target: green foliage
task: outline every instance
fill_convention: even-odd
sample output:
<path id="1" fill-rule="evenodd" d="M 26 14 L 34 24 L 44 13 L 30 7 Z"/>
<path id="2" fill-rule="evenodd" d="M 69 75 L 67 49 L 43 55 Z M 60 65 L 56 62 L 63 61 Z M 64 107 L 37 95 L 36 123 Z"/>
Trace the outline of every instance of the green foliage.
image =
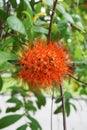
<path id="1" fill-rule="evenodd" d="M 26 35 L 26 33 L 23 23 L 15 16 L 9 16 L 7 19 L 7 23 L 10 29 L 11 28 L 13 30 L 18 32 L 24 35 Z"/>
<path id="2" fill-rule="evenodd" d="M 25 124 L 16 129 L 17 130 L 26 130 L 27 129 L 27 125 Z"/>
<path id="3" fill-rule="evenodd" d="M 46 102 L 46 98 L 45 97 L 41 92 L 39 93 L 34 92 L 35 97 L 37 98 L 36 103 L 39 109 L 41 109 L 42 106 L 45 106 Z"/>
<path id="4" fill-rule="evenodd" d="M 9 115 L 4 117 L 0 119 L 0 129 L 4 128 L 10 125 L 11 125 L 17 121 L 21 118 L 22 118 L 23 115 L 17 114 L 13 115 Z"/>
<path id="5" fill-rule="evenodd" d="M 32 116 L 28 114 L 27 117 L 31 122 L 29 123 L 30 125 L 31 130 L 42 130 L 42 129 L 37 120 L 32 117 Z"/>
<path id="6" fill-rule="evenodd" d="M 25 108 L 29 111 L 37 112 L 35 111 L 37 110 L 35 106 L 34 106 L 32 101 L 28 100 L 27 104 L 26 102 L 25 104 Z"/>
<path id="7" fill-rule="evenodd" d="M 6 110 L 7 114 L 9 112 L 15 112 L 20 109 L 23 105 L 21 101 L 17 98 L 16 97 L 12 97 L 6 101 L 9 103 L 15 103 L 15 106 L 13 107 L 8 107 Z"/>
<path id="8" fill-rule="evenodd" d="M 3 85 L 3 81 L 1 75 L 0 77 L 0 92 L 2 89 Z"/>

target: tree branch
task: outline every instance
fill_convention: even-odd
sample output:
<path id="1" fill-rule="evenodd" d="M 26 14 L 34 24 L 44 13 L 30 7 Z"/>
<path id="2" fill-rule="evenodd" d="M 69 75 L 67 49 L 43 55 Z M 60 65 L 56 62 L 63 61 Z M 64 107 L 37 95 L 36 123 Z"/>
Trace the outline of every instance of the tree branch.
<path id="1" fill-rule="evenodd" d="M 53 4 L 53 7 L 51 16 L 49 28 L 48 39 L 48 44 L 50 42 L 51 38 L 52 25 L 54 15 L 57 3 L 58 0 L 55 0 Z"/>
<path id="2" fill-rule="evenodd" d="M 52 130 L 53 130 L 52 126 L 53 128 L 53 102 L 54 96 L 54 92 L 53 92 L 51 104 L 51 127 L 50 125 L 51 129 Z"/>
<path id="3" fill-rule="evenodd" d="M 79 82 L 85 85 L 87 85 L 87 82 L 85 82 L 77 78 L 70 74 L 69 75 L 70 77 Z"/>
<path id="4" fill-rule="evenodd" d="M 62 85 L 60 85 L 60 91 L 61 95 L 62 105 L 63 117 L 63 129 L 66 130 L 67 130 L 66 125 L 66 121 L 65 108 L 65 101 L 63 89 Z"/>

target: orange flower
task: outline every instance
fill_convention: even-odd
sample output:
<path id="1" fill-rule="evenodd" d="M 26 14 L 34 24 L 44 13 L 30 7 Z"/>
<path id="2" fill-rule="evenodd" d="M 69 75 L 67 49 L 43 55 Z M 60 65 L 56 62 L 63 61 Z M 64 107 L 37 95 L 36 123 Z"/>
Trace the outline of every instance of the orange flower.
<path id="1" fill-rule="evenodd" d="M 66 75 L 71 73 L 73 71 L 71 70 L 72 64 L 70 60 L 71 58 L 66 50 L 66 49 L 62 44 L 58 45 L 57 42 L 50 42 L 47 46 L 45 41 L 37 39 L 37 40 L 34 41 L 34 45 L 33 47 L 29 47 L 29 45 L 28 45 L 26 50 L 22 51 L 22 55 L 20 61 L 20 70 L 18 74 L 21 79 L 23 79 L 23 81 L 29 84 L 31 89 L 37 89 L 39 85 L 41 89 L 42 88 L 43 88 L 51 86 L 55 83 L 61 84 Z"/>

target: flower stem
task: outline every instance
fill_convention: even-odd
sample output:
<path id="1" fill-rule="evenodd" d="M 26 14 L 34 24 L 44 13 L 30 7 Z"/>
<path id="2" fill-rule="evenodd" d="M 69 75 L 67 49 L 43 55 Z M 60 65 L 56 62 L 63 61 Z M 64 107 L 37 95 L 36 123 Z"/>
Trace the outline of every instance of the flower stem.
<path id="1" fill-rule="evenodd" d="M 51 108 L 51 123 L 50 121 L 51 125 L 50 128 L 51 126 L 51 130 L 53 130 L 53 103 L 54 95 L 52 95 Z"/>
<path id="2" fill-rule="evenodd" d="M 65 101 L 63 89 L 62 85 L 60 85 L 60 90 L 62 103 L 62 107 L 63 117 L 63 129 L 66 130 L 67 130 L 66 125 L 66 121 L 65 108 Z"/>
<path id="3" fill-rule="evenodd" d="M 52 26 L 53 19 L 56 7 L 57 3 L 58 0 L 54 0 L 52 12 L 50 22 L 48 35 L 48 44 L 50 42 L 51 38 Z"/>

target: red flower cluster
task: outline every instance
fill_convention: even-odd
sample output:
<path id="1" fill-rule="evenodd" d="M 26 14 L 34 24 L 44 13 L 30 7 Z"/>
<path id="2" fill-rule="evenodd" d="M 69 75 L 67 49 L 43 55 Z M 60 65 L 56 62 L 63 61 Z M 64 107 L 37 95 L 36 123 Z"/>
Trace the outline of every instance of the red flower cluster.
<path id="1" fill-rule="evenodd" d="M 19 74 L 18 72 L 20 78 L 24 80 L 23 81 L 29 84 L 31 89 L 36 89 L 39 85 L 42 88 L 49 87 L 47 86 L 51 86 L 55 83 L 61 84 L 66 75 L 71 73 L 73 71 L 71 70 L 72 64 L 70 60 L 71 58 L 65 48 L 62 44 L 58 45 L 57 42 L 50 42 L 47 46 L 45 41 L 37 39 L 37 40 L 34 41 L 34 46 L 32 47 L 27 46 L 27 48 L 26 50 L 22 52 L 22 55 L 20 61 L 20 69 Z"/>

